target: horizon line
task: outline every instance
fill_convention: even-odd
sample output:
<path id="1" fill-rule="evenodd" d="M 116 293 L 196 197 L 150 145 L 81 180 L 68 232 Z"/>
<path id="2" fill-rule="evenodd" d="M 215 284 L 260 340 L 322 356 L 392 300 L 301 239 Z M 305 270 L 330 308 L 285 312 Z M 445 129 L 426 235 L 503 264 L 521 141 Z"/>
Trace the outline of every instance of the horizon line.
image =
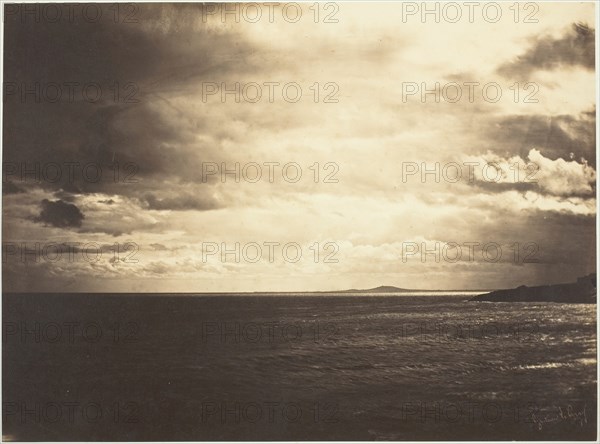
<path id="1" fill-rule="evenodd" d="M 197 292 L 140 292 L 120 291 L 114 292 L 78 291 L 2 291 L 2 294 L 138 294 L 142 295 L 147 294 L 159 294 L 163 295 L 176 294 L 197 294 L 201 295 L 218 294 L 294 294 L 300 293 L 309 294 L 337 294 L 341 293 L 352 294 L 371 293 L 390 294 L 415 293 L 466 292 L 472 293 L 477 292 L 488 292 L 497 291 L 497 289 L 480 289 L 470 290 L 466 289 L 438 290 L 429 290 L 425 289 L 415 290 L 408 290 L 404 289 L 400 291 L 378 292 L 370 290 L 359 290 L 351 289 L 349 290 L 329 290 L 323 291 L 319 290 L 313 291 L 306 291 L 302 290 L 292 291 L 219 291 Z"/>

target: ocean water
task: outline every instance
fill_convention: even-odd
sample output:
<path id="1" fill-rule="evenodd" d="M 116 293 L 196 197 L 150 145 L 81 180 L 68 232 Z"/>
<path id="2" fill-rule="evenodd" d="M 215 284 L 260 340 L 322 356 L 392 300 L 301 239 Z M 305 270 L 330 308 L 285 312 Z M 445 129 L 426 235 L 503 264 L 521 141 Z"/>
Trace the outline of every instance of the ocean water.
<path id="1" fill-rule="evenodd" d="M 3 433 L 5 440 L 120 440 L 355 440 L 594 440 L 596 436 L 596 305 L 578 304 L 469 302 L 470 295 L 453 293 L 446 295 L 233 295 L 3 294 Z"/>

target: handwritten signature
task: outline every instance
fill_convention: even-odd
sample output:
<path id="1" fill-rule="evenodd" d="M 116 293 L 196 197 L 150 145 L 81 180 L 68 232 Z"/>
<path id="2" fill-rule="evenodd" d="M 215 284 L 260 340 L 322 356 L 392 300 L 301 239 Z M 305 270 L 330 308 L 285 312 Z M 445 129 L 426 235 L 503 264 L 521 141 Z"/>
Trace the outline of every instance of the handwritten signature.
<path id="1" fill-rule="evenodd" d="M 586 406 L 585 404 L 581 410 L 577 411 L 572 405 L 569 405 L 565 408 L 555 405 L 556 413 L 548 413 L 542 414 L 538 412 L 531 414 L 532 421 L 536 424 L 538 430 L 542 430 L 545 424 L 563 421 L 569 421 L 582 427 L 588 422 L 587 419 Z"/>

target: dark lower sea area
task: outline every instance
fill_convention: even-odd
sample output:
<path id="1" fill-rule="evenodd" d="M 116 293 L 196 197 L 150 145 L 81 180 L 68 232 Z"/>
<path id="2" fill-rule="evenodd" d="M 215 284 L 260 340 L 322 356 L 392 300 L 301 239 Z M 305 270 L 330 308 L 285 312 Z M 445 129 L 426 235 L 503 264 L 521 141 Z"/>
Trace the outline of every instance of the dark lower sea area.
<path id="1" fill-rule="evenodd" d="M 3 439 L 22 441 L 165 441 L 208 440 L 299 441 L 322 440 L 596 440 L 597 345 L 595 304 L 471 302 L 472 294 L 415 296 L 325 294 L 283 295 L 258 293 L 241 295 L 145 294 L 3 294 L 3 306 Z"/>

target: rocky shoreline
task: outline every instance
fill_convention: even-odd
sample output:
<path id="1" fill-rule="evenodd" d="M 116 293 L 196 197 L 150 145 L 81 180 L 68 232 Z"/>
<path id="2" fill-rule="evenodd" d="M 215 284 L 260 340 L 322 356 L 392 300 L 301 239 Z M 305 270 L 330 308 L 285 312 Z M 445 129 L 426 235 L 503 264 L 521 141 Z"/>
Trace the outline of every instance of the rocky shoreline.
<path id="1" fill-rule="evenodd" d="M 530 287 L 522 286 L 513 289 L 499 290 L 488 293 L 475 296 L 471 301 L 504 302 L 547 302 L 570 303 L 596 303 L 596 274 L 591 274 L 584 277 L 578 278 L 576 282 L 570 283 Z"/>

